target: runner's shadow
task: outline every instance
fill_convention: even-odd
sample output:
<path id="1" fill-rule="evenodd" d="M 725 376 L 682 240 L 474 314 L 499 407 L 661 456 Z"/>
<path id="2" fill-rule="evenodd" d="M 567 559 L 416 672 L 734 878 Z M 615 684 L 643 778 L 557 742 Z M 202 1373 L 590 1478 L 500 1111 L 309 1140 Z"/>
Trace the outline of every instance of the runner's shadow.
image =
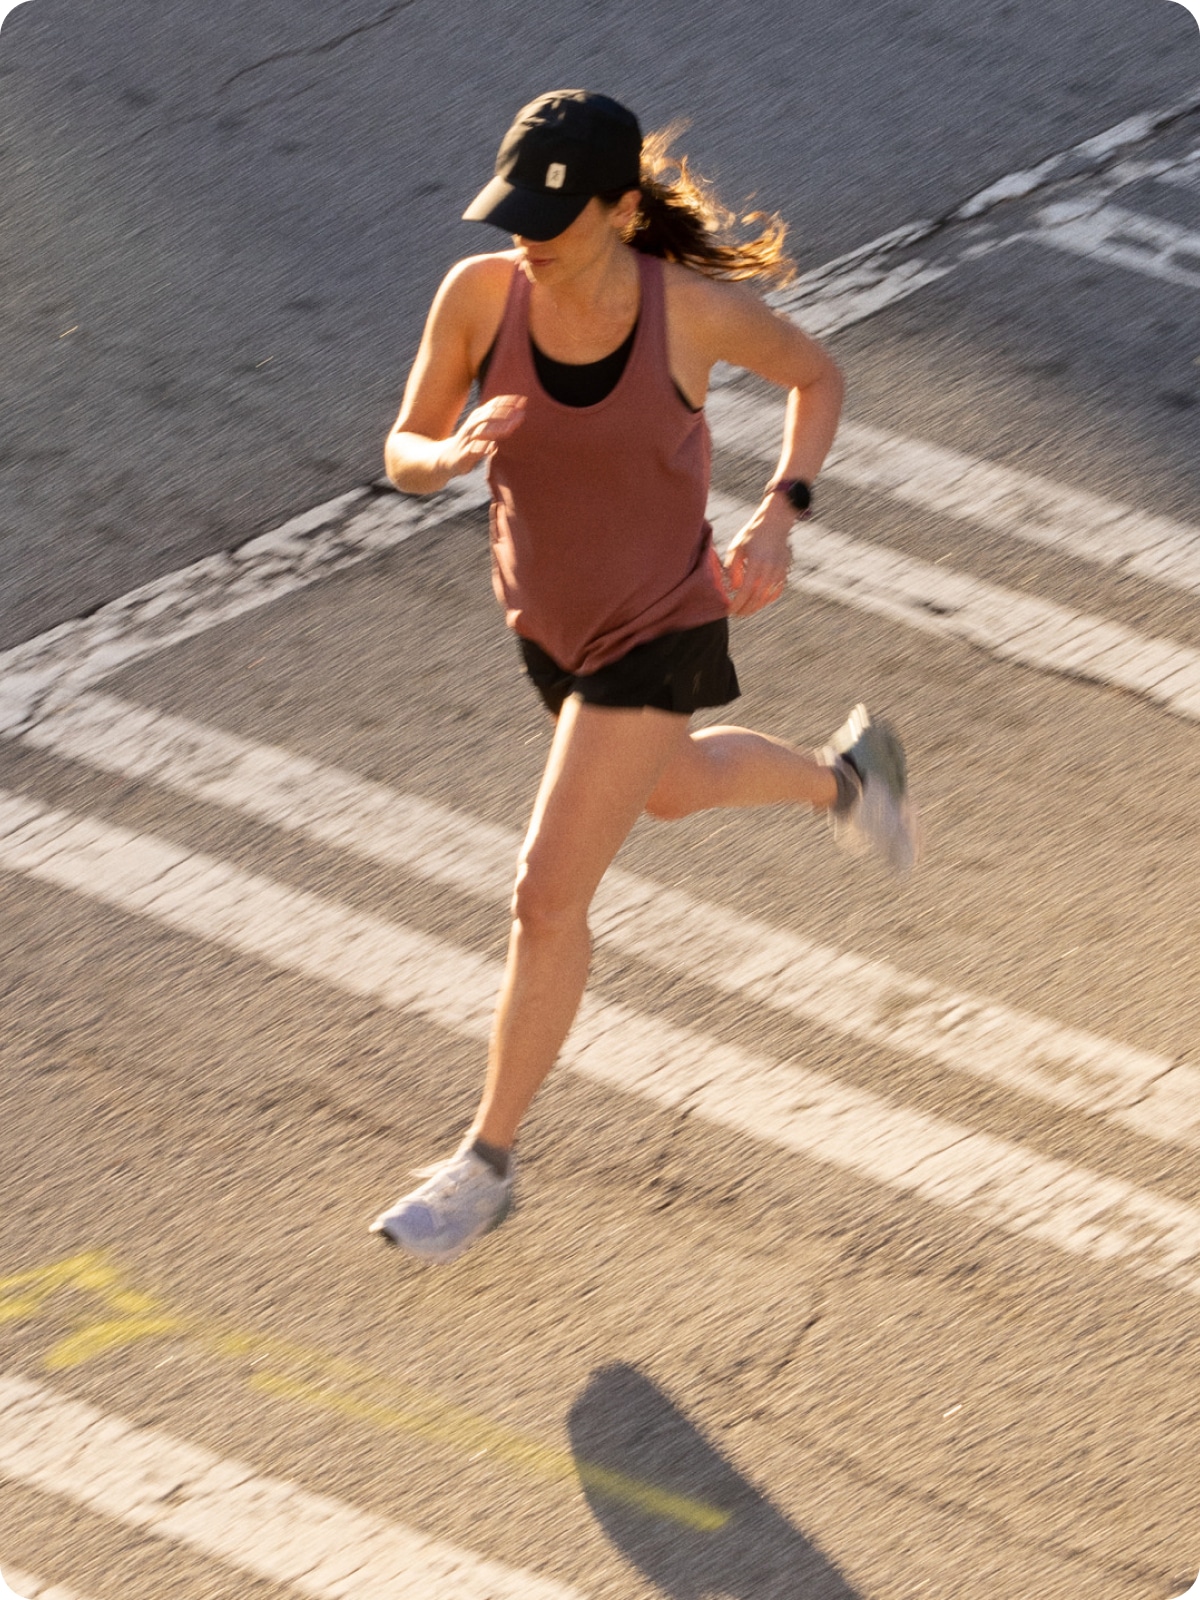
<path id="1" fill-rule="evenodd" d="M 671 1600 L 841 1600 L 861 1598 L 820 1551 L 726 1460 L 653 1382 L 632 1366 L 620 1362 L 596 1371 L 571 1408 L 569 1426 L 572 1454 L 589 1507 L 616 1548 Z"/>

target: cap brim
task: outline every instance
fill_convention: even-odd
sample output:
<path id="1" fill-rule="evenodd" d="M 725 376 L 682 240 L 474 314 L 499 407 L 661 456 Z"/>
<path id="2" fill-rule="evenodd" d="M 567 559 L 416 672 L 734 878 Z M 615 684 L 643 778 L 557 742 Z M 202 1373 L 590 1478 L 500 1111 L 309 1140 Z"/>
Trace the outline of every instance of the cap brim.
<path id="1" fill-rule="evenodd" d="M 537 242 L 548 241 L 564 231 L 583 211 L 591 196 L 575 194 L 549 194 L 543 191 L 517 187 L 501 177 L 494 177 L 462 215 L 464 220 L 484 222 Z"/>

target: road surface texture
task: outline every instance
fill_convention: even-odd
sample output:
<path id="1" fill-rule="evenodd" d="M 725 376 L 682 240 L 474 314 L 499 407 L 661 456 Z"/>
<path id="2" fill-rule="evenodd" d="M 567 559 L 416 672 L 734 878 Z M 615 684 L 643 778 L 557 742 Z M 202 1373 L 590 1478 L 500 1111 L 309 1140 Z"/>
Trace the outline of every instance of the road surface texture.
<path id="1" fill-rule="evenodd" d="M 451 259 L 491 245 L 492 231 L 457 219 L 490 170 L 499 136 L 519 104 L 557 82 L 599 85 L 637 107 L 647 127 L 690 117 L 689 149 L 736 203 L 752 193 L 788 217 L 801 264 L 811 268 L 896 226 L 941 214 L 997 176 L 1032 163 L 1149 106 L 1174 103 L 1200 76 L 1195 24 L 1168 0 L 1032 0 L 994 5 L 855 3 L 537 5 L 385 3 L 136 4 L 30 0 L 7 18 L 0 47 L 0 381 L 3 577 L 0 587 L 0 645 L 16 642 L 211 550 L 226 548 L 374 475 L 430 295 Z"/>
<path id="2" fill-rule="evenodd" d="M 26 1600 L 325 1600 L 1030 1600 L 1169 1600 L 1200 1565 L 1200 1182 L 1196 781 L 1200 760 L 1200 35 L 1178 5 L 690 7 L 120 9 L 36 1 L 13 12 L 0 38 L 4 586 L 0 590 L 0 938 L 6 1023 L 0 1047 L 0 1571 Z M 370 488 L 429 293 L 448 260 L 484 239 L 455 220 L 514 105 L 557 79 L 609 88 L 656 121 L 690 113 L 700 165 L 785 210 L 805 274 L 785 307 L 829 340 L 850 381 L 846 420 L 780 603 L 734 630 L 745 722 L 814 744 L 862 697 L 902 723 L 928 831 L 928 862 L 903 888 L 835 852 L 821 820 L 777 810 L 638 826 L 597 905 L 595 978 L 584 1017 L 524 1132 L 518 1211 L 450 1269 L 417 1266 L 367 1236 L 367 1222 L 470 1116 L 505 933 L 506 882 L 549 737 L 491 597 L 480 486 L 421 503 Z M 737 377 L 713 389 L 714 524 L 726 538 L 770 471 L 779 403 Z"/>

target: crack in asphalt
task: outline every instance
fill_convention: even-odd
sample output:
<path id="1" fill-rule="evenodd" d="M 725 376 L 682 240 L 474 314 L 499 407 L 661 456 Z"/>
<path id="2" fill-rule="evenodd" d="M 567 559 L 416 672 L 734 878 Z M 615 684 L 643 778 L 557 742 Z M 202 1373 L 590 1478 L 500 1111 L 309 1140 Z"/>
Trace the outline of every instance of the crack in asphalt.
<path id="1" fill-rule="evenodd" d="M 817 1428 L 799 1428 L 793 1437 L 809 1445 L 821 1458 L 835 1461 L 850 1478 L 884 1493 L 890 1500 L 920 1504 L 939 1515 L 972 1522 L 998 1541 L 1025 1551 L 1034 1551 L 1087 1567 L 1104 1576 L 1115 1576 L 1138 1584 L 1162 1582 L 1162 1571 L 1148 1560 L 1128 1557 L 1038 1531 L 1023 1524 L 1018 1516 L 976 1505 L 964 1495 L 947 1492 L 930 1485 L 914 1482 L 892 1472 L 887 1466 L 874 1466 Z"/>
<path id="2" fill-rule="evenodd" d="M 330 54 L 355 38 L 385 25 L 401 13 L 416 4 L 418 0 L 396 0 L 385 11 L 373 19 L 317 44 L 301 46 L 277 52 L 241 68 L 216 87 L 214 97 L 224 96 L 241 79 L 283 60 Z M 261 99 L 238 106 L 234 115 L 240 119 L 260 110 L 300 98 L 320 86 L 321 79 L 315 79 L 294 88 L 282 89 Z M 191 124 L 212 122 L 214 114 L 210 105 L 203 110 L 165 120 L 143 129 L 130 141 L 129 149 L 147 139 Z"/>
<path id="3" fill-rule="evenodd" d="M 1131 119 L 1104 134 L 1082 141 L 1028 169 L 1007 176 L 987 186 L 938 220 L 937 227 L 975 220 L 1009 199 L 1022 199 L 1054 184 L 1098 177 L 1127 158 L 1130 151 L 1138 148 L 1200 110 L 1199 90 L 1183 101 L 1159 113 Z"/>
<path id="4" fill-rule="evenodd" d="M 383 12 L 369 21 L 357 25 L 330 39 L 311 45 L 300 46 L 276 52 L 258 61 L 241 68 L 218 86 L 217 93 L 224 94 L 240 79 L 280 61 L 308 56 L 320 56 L 334 52 L 353 39 L 386 25 L 402 12 L 410 8 L 417 0 L 395 0 Z"/>
<path id="5" fill-rule="evenodd" d="M 853 267 L 879 271 L 882 264 L 918 244 L 925 244 L 970 223 L 976 223 L 1006 202 L 1022 200 L 1053 187 L 1098 178 L 1129 158 L 1131 152 L 1200 111 L 1200 89 L 1180 102 L 1157 113 L 1135 117 L 1049 157 L 1031 167 L 1001 177 L 939 215 L 907 224 L 800 276 L 794 283 L 770 298 L 781 308 L 813 296 L 829 278 L 841 278 Z"/>

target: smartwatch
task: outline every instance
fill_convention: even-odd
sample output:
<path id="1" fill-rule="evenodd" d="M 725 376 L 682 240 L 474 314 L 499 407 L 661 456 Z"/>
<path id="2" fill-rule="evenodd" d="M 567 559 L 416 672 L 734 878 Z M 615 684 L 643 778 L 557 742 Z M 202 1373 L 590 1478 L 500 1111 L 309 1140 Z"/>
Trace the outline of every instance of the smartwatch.
<path id="1" fill-rule="evenodd" d="M 812 515 L 812 488 L 805 480 L 794 478 L 781 478 L 768 485 L 767 493 L 772 494 L 781 492 L 785 494 L 790 503 L 801 519 Z"/>

